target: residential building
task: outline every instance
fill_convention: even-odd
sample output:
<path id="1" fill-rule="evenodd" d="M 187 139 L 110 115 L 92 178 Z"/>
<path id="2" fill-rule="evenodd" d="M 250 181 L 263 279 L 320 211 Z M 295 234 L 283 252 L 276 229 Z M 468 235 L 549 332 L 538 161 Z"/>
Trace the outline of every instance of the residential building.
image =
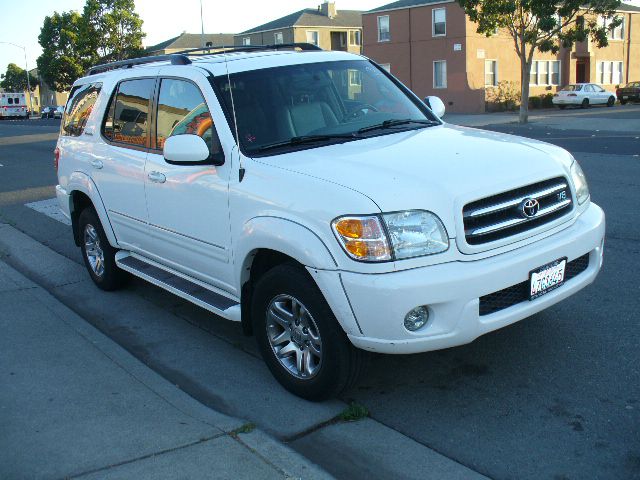
<path id="1" fill-rule="evenodd" d="M 216 51 L 215 47 L 233 46 L 234 42 L 234 35 L 221 33 L 219 34 L 194 34 L 183 32 L 182 34 L 152 46 L 146 47 L 145 53 L 149 55 L 159 55 L 175 53 L 181 51 L 194 48 L 209 47 L 214 47 L 212 51 Z"/>
<path id="2" fill-rule="evenodd" d="M 52 106 L 65 106 L 69 92 L 58 92 L 53 88 L 46 84 L 39 76 L 37 68 L 30 70 L 29 73 L 38 79 L 39 83 L 31 94 L 31 99 L 33 104 L 32 109 L 34 112 L 39 113 L 43 107 Z"/>
<path id="3" fill-rule="evenodd" d="M 401 0 L 363 13 L 363 38 L 364 54 L 384 66 L 422 98 L 429 95 L 440 96 L 450 112 L 483 112 L 502 81 L 514 82 L 516 89 L 520 89 L 520 62 L 515 52 L 513 39 L 507 31 L 498 30 L 490 37 L 477 33 L 477 25 L 471 21 L 458 4 L 449 0 Z M 599 83 L 607 90 L 614 91 L 617 84 L 640 80 L 640 8 L 622 3 L 617 13 L 625 22 L 610 35 L 609 46 L 599 49 L 590 41 L 580 42 L 568 49 L 561 49 L 557 54 L 536 52 L 529 81 L 531 96 L 554 92 L 568 83 L 581 82 Z"/>
<path id="4" fill-rule="evenodd" d="M 362 12 L 351 10 L 337 10 L 335 2 L 326 2 L 314 9 L 304 9 L 235 35 L 235 46 L 266 45 L 289 43 L 310 43 L 326 50 L 348 51 L 354 53 L 361 53 L 362 47 Z"/>

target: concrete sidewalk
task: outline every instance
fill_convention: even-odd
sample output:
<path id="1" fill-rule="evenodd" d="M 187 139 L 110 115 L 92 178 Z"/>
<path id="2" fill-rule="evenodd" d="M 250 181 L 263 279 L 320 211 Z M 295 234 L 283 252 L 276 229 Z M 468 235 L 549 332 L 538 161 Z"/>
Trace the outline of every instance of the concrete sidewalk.
<path id="1" fill-rule="evenodd" d="M 242 421 L 219 413 L 202 405 L 144 365 L 37 285 L 24 277 L 0 259 L 0 424 L 0 478 L 6 480 L 52 478 L 111 479 L 290 478 L 331 478 L 324 471 L 287 447 Z"/>

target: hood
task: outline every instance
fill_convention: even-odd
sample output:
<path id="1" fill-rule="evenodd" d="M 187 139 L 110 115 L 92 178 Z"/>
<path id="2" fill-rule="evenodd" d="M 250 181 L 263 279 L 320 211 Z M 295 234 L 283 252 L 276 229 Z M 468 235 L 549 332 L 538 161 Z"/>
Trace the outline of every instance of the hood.
<path id="1" fill-rule="evenodd" d="M 569 168 L 573 159 L 564 149 L 543 142 L 510 135 L 444 124 L 439 126 L 388 135 L 257 159 L 261 162 L 344 186 L 364 194 L 375 202 L 382 212 L 418 209 L 433 211 L 443 220 L 450 237 L 455 237 L 455 215 L 468 202 L 501 192 L 557 176 L 569 176 Z M 345 211 L 345 215 L 373 213 Z"/>

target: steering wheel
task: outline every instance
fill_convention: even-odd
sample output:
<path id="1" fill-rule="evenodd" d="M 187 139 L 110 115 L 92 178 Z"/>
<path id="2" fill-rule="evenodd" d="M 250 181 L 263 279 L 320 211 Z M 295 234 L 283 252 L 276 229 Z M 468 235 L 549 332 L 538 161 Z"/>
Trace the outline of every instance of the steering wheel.
<path id="1" fill-rule="evenodd" d="M 378 112 L 379 110 L 374 106 L 370 104 L 365 103 L 360 105 L 355 109 L 348 114 L 349 117 L 353 119 L 362 117 L 362 116 L 366 115 L 369 111 Z"/>

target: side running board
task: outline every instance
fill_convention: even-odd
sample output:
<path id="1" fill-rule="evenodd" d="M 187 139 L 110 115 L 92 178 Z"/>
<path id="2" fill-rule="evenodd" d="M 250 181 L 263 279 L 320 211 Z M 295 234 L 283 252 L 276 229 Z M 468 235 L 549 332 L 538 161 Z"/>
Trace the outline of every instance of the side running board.
<path id="1" fill-rule="evenodd" d="M 193 303 L 209 311 L 232 321 L 241 321 L 240 304 L 235 300 L 227 297 L 195 281 L 146 259 L 125 251 L 119 251 L 116 255 L 116 264 L 122 269 Z"/>

